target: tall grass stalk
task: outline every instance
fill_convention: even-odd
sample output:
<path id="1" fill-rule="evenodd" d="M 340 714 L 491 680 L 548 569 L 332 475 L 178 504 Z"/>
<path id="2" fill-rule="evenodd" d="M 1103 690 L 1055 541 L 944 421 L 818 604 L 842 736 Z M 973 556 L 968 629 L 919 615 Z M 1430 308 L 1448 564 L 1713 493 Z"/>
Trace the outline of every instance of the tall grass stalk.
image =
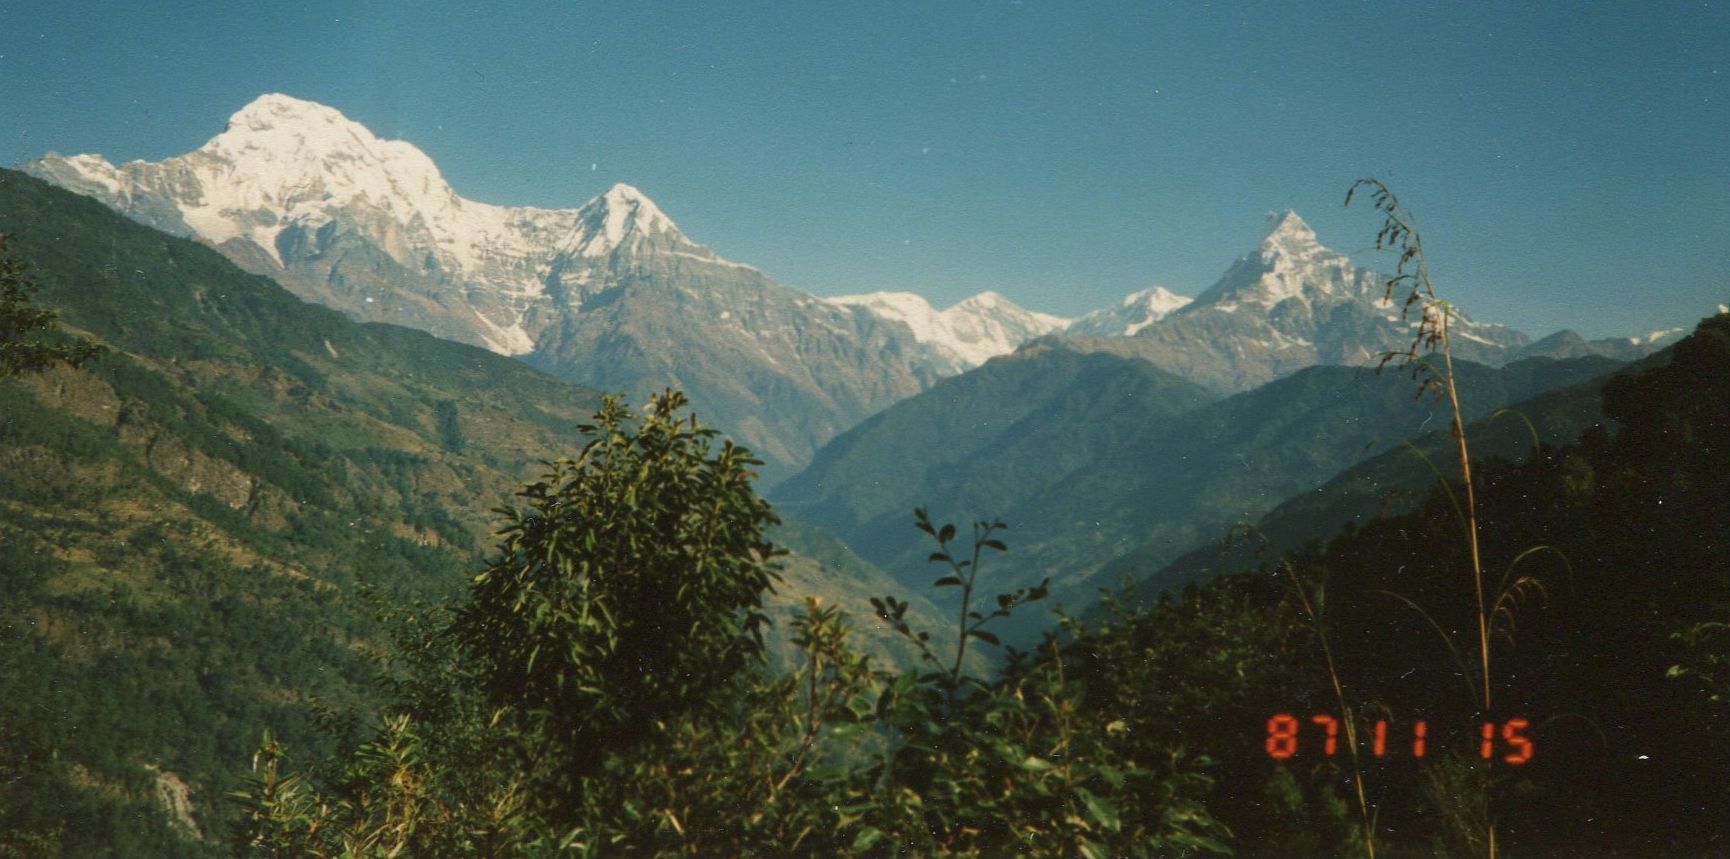
<path id="1" fill-rule="evenodd" d="M 1411 367 L 1419 381 L 1417 396 L 1434 391 L 1447 400 L 1450 413 L 1450 432 L 1455 444 L 1465 503 L 1461 511 L 1470 557 L 1470 570 L 1474 589 L 1479 649 L 1479 706 L 1487 714 L 1492 707 L 1490 607 L 1486 604 L 1475 489 L 1452 356 L 1450 326 L 1455 314 L 1452 305 L 1436 294 L 1416 221 L 1388 186 L 1379 179 L 1365 178 L 1352 183 L 1344 201 L 1348 208 L 1360 187 L 1368 191 L 1373 207 L 1385 217 L 1376 239 L 1376 250 L 1392 249 L 1401 252 L 1394 277 L 1386 283 L 1383 300 L 1391 304 L 1396 288 L 1405 292 L 1401 317 L 1409 319 L 1414 310 L 1419 314 L 1417 330 L 1409 347 L 1403 351 L 1391 351 L 1381 354 L 1379 370 L 1394 362 L 1401 367 Z M 1485 824 L 1485 852 L 1490 859 L 1497 856 L 1496 827 L 1492 816 Z M 1443 360 L 1440 372 L 1425 357 L 1438 352 Z M 1502 595 L 1497 598 L 1497 610 L 1503 605 Z"/>
<path id="2" fill-rule="evenodd" d="M 1492 706 L 1489 613 L 1485 597 L 1476 503 L 1470 457 L 1452 358 L 1450 326 L 1454 313 L 1452 306 L 1436 295 L 1416 221 L 1382 180 L 1367 178 L 1352 183 L 1344 202 L 1349 206 L 1360 187 L 1368 189 L 1373 207 L 1386 218 L 1375 239 L 1377 250 L 1391 249 L 1401 251 L 1395 276 L 1385 284 L 1384 301 L 1391 302 L 1396 289 L 1406 290 L 1401 316 L 1408 319 L 1415 308 L 1419 314 L 1419 326 L 1410 346 L 1405 351 L 1387 351 L 1380 356 L 1380 368 L 1392 363 L 1431 369 L 1420 381 L 1418 395 L 1439 387 L 1450 408 L 1450 433 L 1455 442 L 1460 477 L 1464 490 L 1463 512 L 1475 595 L 1480 657 L 1480 705 L 1486 713 Z M 1425 355 L 1438 352 L 1442 358 L 1442 369 L 1438 374 L 1424 359 Z"/>

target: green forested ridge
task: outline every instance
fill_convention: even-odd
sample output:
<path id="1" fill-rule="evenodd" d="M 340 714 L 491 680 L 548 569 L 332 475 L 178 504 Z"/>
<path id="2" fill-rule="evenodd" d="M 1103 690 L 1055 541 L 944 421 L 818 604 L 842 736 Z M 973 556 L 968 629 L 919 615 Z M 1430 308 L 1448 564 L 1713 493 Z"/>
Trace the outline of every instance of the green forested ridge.
<path id="1" fill-rule="evenodd" d="M 314 726 L 319 706 L 349 713 L 378 700 L 377 659 L 387 651 L 363 583 L 387 606 L 452 594 L 471 573 L 491 542 L 494 508 L 546 458 L 571 450 L 597 397 L 500 356 L 392 326 L 362 325 L 293 297 L 266 279 L 244 274 L 208 248 L 139 226 L 95 203 L 16 173 L 0 171 L 0 230 L 68 331 L 108 345 L 109 354 L 78 372 L 61 368 L 0 383 L 0 737 L 0 833 L 0 854 L 40 855 L 53 843 L 64 855 L 172 855 L 216 848 L 234 811 L 224 802 L 266 726 L 311 758 L 334 748 Z M 788 609 L 810 594 L 864 603 L 882 576 L 855 558 L 789 556 L 786 583 L 770 601 L 776 653 L 786 652 Z M 155 792 L 185 781 L 203 848 L 176 831 Z M 822 537 L 808 528 L 790 543 L 822 549 Z M 875 634 L 875 646 L 898 647 L 887 635 Z"/>
<path id="2" fill-rule="evenodd" d="M 1294 494 L 1258 518 L 1248 517 L 1239 524 L 1254 524 L 1251 535 L 1218 528 L 1212 538 L 1162 566 L 1159 559 L 1172 557 L 1169 545 L 1141 545 L 1108 563 L 1097 578 L 1102 581 L 1135 580 L 1139 599 L 1156 599 L 1159 593 L 1254 563 L 1254 557 L 1296 549 L 1305 541 L 1410 509 L 1435 485 L 1436 471 L 1452 453 L 1452 439 L 1445 429 L 1405 439 L 1349 467 L 1309 491 Z M 1495 408 L 1491 414 L 1470 423 L 1467 429 L 1475 454 L 1512 460 L 1529 458 L 1536 444 L 1565 445 L 1604 421 L 1601 405 L 1603 387 L 1619 375 L 1663 364 L 1670 356 L 1660 353 L 1627 366 L 1595 357 L 1557 361 L 1530 358 L 1513 366 L 1557 374 L 1539 377 L 1538 395 Z M 1476 400 L 1480 393 L 1467 386 L 1464 396 Z M 1571 380 L 1602 371 L 1580 383 L 1568 384 Z M 1562 385 L 1545 391 L 1558 380 Z"/>
<path id="3" fill-rule="evenodd" d="M 1113 446 L 1144 425 L 1193 408 L 1212 398 L 1205 391 L 1146 363 L 1046 346 L 992 360 L 977 370 L 941 381 L 924 394 L 909 398 L 860 424 L 821 449 L 812 466 L 776 488 L 771 496 L 783 507 L 872 552 L 883 553 L 887 545 L 907 543 L 907 511 L 929 500 L 938 509 L 995 509 L 1009 498 L 1033 493 L 1086 463 L 1096 448 Z"/>
<path id="4" fill-rule="evenodd" d="M 928 501 L 935 516 L 958 518 L 988 510 L 1006 520 L 1018 551 L 1006 559 L 1007 575 L 1019 585 L 1053 575 L 1057 596 L 1074 610 L 1085 608 L 1124 571 L 1146 574 L 1198 544 L 1214 541 L 1233 523 L 1253 520 L 1282 501 L 1321 483 L 1351 464 L 1444 423 L 1432 402 L 1412 402 L 1410 382 L 1399 374 L 1377 374 L 1372 368 L 1312 367 L 1251 391 L 1218 400 L 1142 361 L 1095 353 L 1082 355 L 1054 348 L 999 359 L 889 409 L 824 447 L 810 468 L 774 489 L 774 501 L 839 536 L 868 559 L 912 585 L 922 576 L 923 548 L 905 526 L 905 510 Z M 1601 375 L 1617 364 L 1601 357 L 1564 360 L 1530 359 L 1497 369 L 1461 363 L 1469 418 L 1485 416 L 1504 405 Z M 1134 566 L 1107 564 L 1129 553 Z"/>
<path id="5" fill-rule="evenodd" d="M 1477 471 L 1484 556 L 1497 604 L 1492 669 L 1495 705 L 1488 719 L 1528 718 L 1537 754 L 1523 767 L 1475 767 L 1477 711 L 1466 670 L 1449 648 L 1471 655 L 1472 591 L 1460 521 L 1446 494 L 1432 491 L 1413 512 L 1372 521 L 1292 554 L 1289 568 L 1316 599 L 1346 697 L 1362 713 L 1361 737 L 1373 719 L 1429 719 L 1434 762 L 1421 768 L 1407 758 L 1365 759 L 1367 793 L 1384 848 L 1435 844 L 1449 855 L 1482 855 L 1485 822 L 1496 822 L 1503 855 L 1706 856 L 1720 852 L 1729 818 L 1730 710 L 1711 696 L 1713 678 L 1688 666 L 1722 664 L 1728 638 L 1699 627 L 1730 618 L 1730 568 L 1724 545 L 1730 530 L 1730 316 L 1719 315 L 1645 368 L 1602 384 L 1604 424 L 1568 446 L 1547 446 L 1529 462 L 1480 461 Z M 1345 851 L 1352 821 L 1349 759 L 1320 755 L 1320 730 L 1306 723 L 1311 713 L 1338 713 L 1313 627 L 1301 620 L 1290 575 L 1268 560 L 1257 573 L 1192 588 L 1075 643 L 1109 675 L 1136 671 L 1094 704 L 1134 712 L 1147 684 L 1191 687 L 1195 681 L 1167 651 L 1186 646 L 1196 672 L 1227 672 L 1174 714 L 1191 748 L 1220 760 L 1214 808 L 1247 844 L 1262 843 L 1266 855 L 1290 855 L 1286 846 L 1334 833 Z M 1267 717 L 1289 712 L 1306 721 L 1300 755 L 1276 766 L 1262 751 Z M 1234 625 L 1262 636 L 1263 653 L 1238 649 Z M 1144 666 L 1141 655 L 1166 654 Z"/>
<path id="6" fill-rule="evenodd" d="M 490 534 L 488 513 L 547 451 L 573 443 L 574 425 L 595 398 L 496 356 L 387 326 L 362 326 L 301 302 L 264 279 L 245 275 L 209 249 L 137 226 L 94 203 L 12 172 L 0 173 L 0 229 L 68 330 L 106 344 L 111 352 L 81 371 L 60 369 L 0 383 L 0 637 L 0 770 L 0 851 L 37 856 L 51 843 L 65 855 L 170 855 L 200 851 L 188 835 L 220 836 L 233 814 L 224 801 L 263 727 L 306 740 L 309 752 L 331 748 L 313 728 L 317 702 L 341 710 L 371 703 L 380 639 L 371 609 L 355 590 L 364 581 L 394 599 L 441 596 L 460 585 Z M 176 823 L 155 796 L 179 780 L 189 788 L 192 818 Z M 489 443 L 461 457 L 452 442 L 464 432 Z"/>

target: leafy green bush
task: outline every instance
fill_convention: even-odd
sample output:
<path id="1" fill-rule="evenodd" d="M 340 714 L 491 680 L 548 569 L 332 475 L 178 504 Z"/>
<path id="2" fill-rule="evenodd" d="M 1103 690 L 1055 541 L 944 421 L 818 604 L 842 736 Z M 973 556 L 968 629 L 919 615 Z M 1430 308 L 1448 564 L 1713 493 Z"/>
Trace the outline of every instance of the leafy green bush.
<path id="1" fill-rule="evenodd" d="M 961 591 L 953 653 L 938 653 L 931 631 L 912 628 L 904 601 L 876 600 L 879 617 L 916 644 L 927 670 L 880 671 L 847 644 L 851 625 L 839 608 L 810 602 L 793 622 L 794 669 L 778 676 L 764 667 L 762 597 L 775 581 L 776 548 L 763 536 L 776 518 L 750 487 L 750 455 L 677 413 L 684 398 L 668 391 L 636 419 L 615 399 L 602 404 L 584 450 L 521 491 L 525 509 L 504 509 L 499 551 L 456 606 L 403 613 L 391 685 L 398 698 L 371 739 L 350 738 L 344 754 L 306 773 L 285 772 L 282 746 L 266 737 L 250 788 L 237 796 L 247 818 L 236 844 L 247 855 L 913 855 L 1173 855 L 1224 851 L 1224 830 L 1200 805 L 1206 762 L 1163 747 L 1159 766 L 1146 766 L 1136 750 L 1156 743 L 1130 734 L 1126 721 L 1089 708 L 1085 683 L 1066 672 L 1075 656 L 1050 638 L 1035 656 L 1013 655 L 1006 676 L 992 683 L 968 673 L 968 644 L 997 644 L 989 625 L 1044 595 L 1044 585 L 1005 593 L 977 609 L 981 556 L 1004 549 L 994 523 L 977 524 L 970 556 L 951 554 L 955 528 L 918 517 L 947 569 L 936 586 Z"/>
<path id="2" fill-rule="evenodd" d="M 761 536 L 775 517 L 750 486 L 752 457 L 726 439 L 711 457 L 715 432 L 677 416 L 685 397 L 671 391 L 651 401 L 647 416 L 634 428 L 624 404 L 609 398 L 584 432 L 595 436 L 576 459 L 556 461 L 546 478 L 523 489 L 527 510 L 506 510 L 499 557 L 474 580 L 470 602 L 459 612 L 453 632 L 465 657 L 482 670 L 487 701 L 507 714 L 501 720 L 546 766 L 537 766 L 536 784 L 576 798 L 576 782 L 594 774 L 604 751 L 615 752 L 640 744 L 658 721 L 723 708 L 735 690 L 734 679 L 762 658 L 762 594 L 773 583 L 775 549 Z"/>

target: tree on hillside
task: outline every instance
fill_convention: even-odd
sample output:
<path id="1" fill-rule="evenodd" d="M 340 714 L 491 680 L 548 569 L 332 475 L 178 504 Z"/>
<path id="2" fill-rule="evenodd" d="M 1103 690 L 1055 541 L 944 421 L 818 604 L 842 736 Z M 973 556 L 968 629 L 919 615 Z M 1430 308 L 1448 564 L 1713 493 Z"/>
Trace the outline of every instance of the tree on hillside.
<path id="1" fill-rule="evenodd" d="M 58 364 L 76 367 L 98 356 L 105 350 L 100 346 L 81 342 L 65 343 L 42 338 L 57 329 L 55 312 L 31 306 L 29 299 L 38 287 L 23 260 L 6 250 L 7 236 L 0 232 L 0 378 L 39 371 Z"/>
<path id="2" fill-rule="evenodd" d="M 480 670 L 488 703 L 514 713 L 515 727 L 535 738 L 532 753 L 559 761 L 546 775 L 560 781 L 592 775 L 603 751 L 617 752 L 641 742 L 651 726 L 693 711 L 713 710 L 732 697 L 734 678 L 763 662 L 763 595 L 778 577 L 772 559 L 781 553 L 762 535 L 777 519 L 751 486 L 751 455 L 726 439 L 713 451 L 716 432 L 676 413 L 686 404 L 683 394 L 671 390 L 651 400 L 645 417 L 635 421 L 622 401 L 607 398 L 592 424 L 579 428 L 592 439 L 576 458 L 555 461 L 551 472 L 519 493 L 530 504 L 526 510 L 506 510 L 499 556 L 474 579 L 470 603 L 460 611 L 453 630 L 467 660 Z"/>
<path id="3" fill-rule="evenodd" d="M 751 488 L 751 455 L 679 413 L 685 398 L 669 390 L 640 414 L 609 398 L 586 431 L 590 443 L 520 491 L 522 509 L 503 509 L 498 552 L 457 604 L 406 618 L 388 682 L 398 698 L 369 740 L 353 733 L 336 759 L 299 774 L 286 768 L 283 748 L 266 737 L 248 789 L 236 795 L 244 815 L 234 846 L 244 856 L 878 856 L 1159 856 L 1225 852 L 1223 831 L 1200 804 L 1206 762 L 1142 737 L 1140 748 L 1160 748 L 1152 766 L 1124 758 L 1130 739 L 1124 719 L 1082 710 L 1084 688 L 1064 673 L 1071 655 L 1052 637 L 1036 660 L 1019 657 L 997 682 L 966 675 L 968 640 L 995 645 L 990 623 L 1043 594 L 1043 585 L 975 602 L 982 550 L 1003 551 L 995 523 L 979 523 L 969 557 L 950 552 L 956 529 L 918 516 L 946 573 L 934 584 L 962 590 L 954 655 L 937 653 L 930 631 L 913 629 L 901 600 L 877 600 L 879 618 L 913 641 L 934 670 L 881 670 L 847 644 L 850 625 L 840 608 L 810 600 L 788 627 L 797 654 L 786 674 L 769 671 L 763 661 L 764 593 L 777 579 L 774 548 L 764 535 L 776 517 Z"/>
<path id="4" fill-rule="evenodd" d="M 684 415 L 685 396 L 668 390 L 638 415 L 616 398 L 605 399 L 592 424 L 578 427 L 590 440 L 577 456 L 552 462 L 543 478 L 520 489 L 521 509 L 503 508 L 498 552 L 457 605 L 414 619 L 397 653 L 401 700 L 387 712 L 377 738 L 355 747 L 325 784 L 279 770 L 279 747 L 267 739 L 255 766 L 256 784 L 240 800 L 250 819 L 239 835 L 241 852 L 251 855 L 303 855 L 328 850 L 354 855 L 520 855 L 544 848 L 605 855 L 655 851 L 657 840 L 738 854 L 702 840 L 713 833 L 734 834 L 716 818 L 744 807 L 764 810 L 750 818 L 766 844 L 812 826 L 767 810 L 813 759 L 808 749 L 826 712 L 851 696 L 828 688 L 861 682 L 863 663 L 843 652 L 840 617 L 813 607 L 793 626 L 809 667 L 803 685 L 763 676 L 764 594 L 778 579 L 775 548 L 764 534 L 778 520 L 752 488 L 751 454 Z"/>

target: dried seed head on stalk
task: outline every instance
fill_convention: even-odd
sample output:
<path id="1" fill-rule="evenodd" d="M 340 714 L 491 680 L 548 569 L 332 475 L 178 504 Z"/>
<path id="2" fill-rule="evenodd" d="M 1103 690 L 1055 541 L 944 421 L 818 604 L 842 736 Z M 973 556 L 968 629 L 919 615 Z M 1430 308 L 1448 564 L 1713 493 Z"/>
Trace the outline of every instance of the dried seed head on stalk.
<path id="1" fill-rule="evenodd" d="M 1376 250 L 1398 250 L 1400 254 L 1394 276 L 1386 281 L 1383 301 L 1392 305 L 1396 290 L 1405 294 L 1400 310 L 1402 320 L 1410 321 L 1416 311 L 1418 324 L 1411 345 L 1403 351 L 1386 351 L 1379 356 L 1378 373 L 1391 364 L 1411 369 L 1419 399 L 1426 391 L 1441 397 L 1439 374 L 1424 358 L 1444 346 L 1449 319 L 1453 312 L 1451 305 L 1437 297 L 1428 272 L 1427 261 L 1414 219 L 1385 184 L 1376 179 L 1359 179 L 1348 190 L 1344 203 L 1349 206 L 1360 187 L 1368 188 L 1372 206 L 1385 217 L 1376 237 Z"/>

